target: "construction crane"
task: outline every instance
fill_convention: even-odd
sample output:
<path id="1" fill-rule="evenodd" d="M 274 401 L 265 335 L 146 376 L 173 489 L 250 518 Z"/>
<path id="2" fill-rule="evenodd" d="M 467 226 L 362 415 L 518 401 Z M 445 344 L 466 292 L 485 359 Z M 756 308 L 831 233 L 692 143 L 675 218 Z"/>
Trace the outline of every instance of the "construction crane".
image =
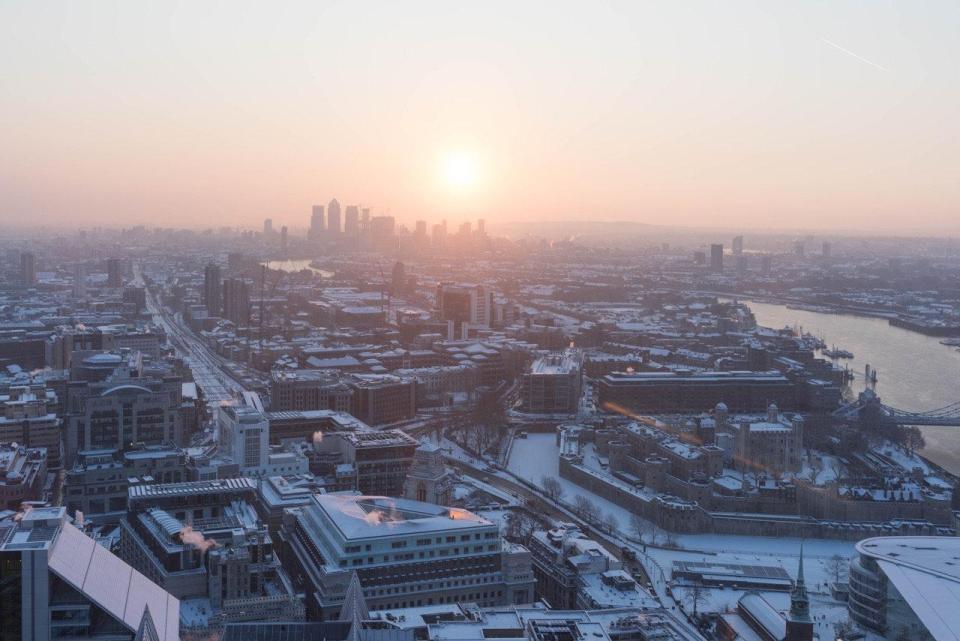
<path id="1" fill-rule="evenodd" d="M 384 321 L 389 323 L 389 317 L 391 309 L 391 294 L 390 290 L 387 286 L 387 282 L 385 276 L 381 263 L 378 262 L 378 266 L 382 280 L 380 302 L 381 312 L 384 313 Z M 384 299 L 386 296 L 386 311 L 384 308 Z"/>

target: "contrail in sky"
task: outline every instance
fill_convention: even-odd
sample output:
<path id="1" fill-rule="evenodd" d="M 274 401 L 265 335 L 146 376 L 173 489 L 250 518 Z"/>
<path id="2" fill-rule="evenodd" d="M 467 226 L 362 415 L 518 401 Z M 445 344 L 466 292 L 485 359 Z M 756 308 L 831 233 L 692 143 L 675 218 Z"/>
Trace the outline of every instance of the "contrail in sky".
<path id="1" fill-rule="evenodd" d="M 827 44 L 857 59 L 882 71 L 890 73 L 890 70 L 849 50 L 825 38 L 820 39 Z"/>

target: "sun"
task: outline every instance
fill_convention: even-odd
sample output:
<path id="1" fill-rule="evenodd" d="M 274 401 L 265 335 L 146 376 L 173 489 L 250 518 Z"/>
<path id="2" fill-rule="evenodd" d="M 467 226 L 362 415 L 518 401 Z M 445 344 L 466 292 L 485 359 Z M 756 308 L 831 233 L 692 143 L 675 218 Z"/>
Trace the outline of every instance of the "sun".
<path id="1" fill-rule="evenodd" d="M 441 160 L 440 170 L 443 178 L 449 187 L 458 190 L 465 190 L 475 185 L 479 178 L 479 168 L 476 155 L 468 151 L 457 151 L 447 153 Z"/>

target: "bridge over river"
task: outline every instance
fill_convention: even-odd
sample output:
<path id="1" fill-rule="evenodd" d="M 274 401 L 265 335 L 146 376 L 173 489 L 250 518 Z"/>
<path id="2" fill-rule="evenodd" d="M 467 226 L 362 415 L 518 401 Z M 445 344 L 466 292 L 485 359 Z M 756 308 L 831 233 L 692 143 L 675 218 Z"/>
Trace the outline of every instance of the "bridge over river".
<path id="1" fill-rule="evenodd" d="M 934 426 L 943 426 L 960 427 L 960 401 L 951 404 L 940 408 L 922 412 L 904 410 L 884 404 L 876 393 L 871 388 L 859 393 L 858 399 L 841 407 L 832 413 L 839 419 L 854 420 L 860 416 L 862 410 L 874 405 L 879 411 L 882 418 L 899 425 Z"/>

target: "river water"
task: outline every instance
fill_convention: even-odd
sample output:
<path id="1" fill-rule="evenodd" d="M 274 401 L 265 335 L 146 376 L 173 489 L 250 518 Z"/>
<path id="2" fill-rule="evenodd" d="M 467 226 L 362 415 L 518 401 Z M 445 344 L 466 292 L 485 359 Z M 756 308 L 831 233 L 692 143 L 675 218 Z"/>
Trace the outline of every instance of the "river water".
<path id="1" fill-rule="evenodd" d="M 306 259 L 300 260 L 272 260 L 263 264 L 269 269 L 295 273 L 307 269 L 327 279 L 334 277 L 334 272 L 316 268 L 311 266 L 311 260 Z"/>
<path id="2" fill-rule="evenodd" d="M 789 309 L 783 305 L 748 302 L 760 325 L 775 328 L 800 326 L 802 330 L 823 338 L 826 344 L 853 352 L 855 358 L 837 361 L 841 365 L 846 364 L 857 374 L 852 389 L 857 394 L 864 389 L 864 365 L 869 364 L 878 371 L 877 393 L 885 404 L 909 411 L 927 411 L 940 408 L 960 400 L 960 354 L 955 347 L 940 345 L 940 339 L 892 326 L 884 319 L 841 314 L 832 314 Z M 922 427 L 926 443 L 923 455 L 955 474 L 960 474 L 960 427 Z"/>

